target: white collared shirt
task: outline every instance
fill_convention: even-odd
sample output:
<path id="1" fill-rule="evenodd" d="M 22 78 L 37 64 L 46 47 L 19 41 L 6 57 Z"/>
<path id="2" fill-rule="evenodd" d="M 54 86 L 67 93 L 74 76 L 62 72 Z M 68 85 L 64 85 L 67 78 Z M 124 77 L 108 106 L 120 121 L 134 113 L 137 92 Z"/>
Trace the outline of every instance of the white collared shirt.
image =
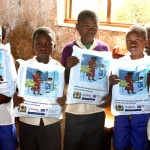
<path id="1" fill-rule="evenodd" d="M 20 121 L 31 125 L 39 126 L 40 122 L 40 118 L 42 117 L 20 117 Z M 60 120 L 57 118 L 52 118 L 44 117 L 46 118 L 42 118 L 45 126 L 51 124 L 58 122 Z M 57 65 L 62 65 L 60 63 L 51 57 L 49 59 L 49 63 L 47 64 L 52 65 L 50 64 Z M 28 61 L 32 63 L 33 62 L 38 62 L 36 58 L 36 57 L 35 55 L 32 59 L 28 60 Z"/>
<path id="2" fill-rule="evenodd" d="M 121 59 L 121 60 L 132 60 L 131 58 L 131 54 L 129 52 L 126 55 L 118 59 Z M 139 60 L 141 59 L 145 59 L 145 57 L 149 57 L 146 52 L 143 52 L 144 56 L 143 58 L 140 58 Z M 133 60 L 134 60 L 134 59 Z"/>

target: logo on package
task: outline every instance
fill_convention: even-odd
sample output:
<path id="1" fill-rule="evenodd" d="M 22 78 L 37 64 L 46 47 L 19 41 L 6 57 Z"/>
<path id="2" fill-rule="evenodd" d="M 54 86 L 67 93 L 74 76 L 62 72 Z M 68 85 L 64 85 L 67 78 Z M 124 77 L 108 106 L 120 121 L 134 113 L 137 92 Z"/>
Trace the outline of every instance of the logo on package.
<path id="1" fill-rule="evenodd" d="M 116 105 L 116 110 L 119 111 L 124 111 L 124 109 L 123 105 Z"/>
<path id="2" fill-rule="evenodd" d="M 27 108 L 24 104 L 20 104 L 20 106 L 18 108 L 18 112 L 22 112 L 26 113 Z"/>
<path id="3" fill-rule="evenodd" d="M 75 91 L 74 90 L 73 97 L 73 98 L 78 99 L 82 98 L 81 97 L 81 92 Z"/>

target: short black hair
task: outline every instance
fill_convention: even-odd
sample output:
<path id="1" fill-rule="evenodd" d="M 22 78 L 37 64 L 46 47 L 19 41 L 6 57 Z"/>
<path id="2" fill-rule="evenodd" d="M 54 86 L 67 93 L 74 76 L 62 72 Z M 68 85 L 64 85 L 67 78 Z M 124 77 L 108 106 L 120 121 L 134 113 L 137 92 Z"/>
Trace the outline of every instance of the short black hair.
<path id="1" fill-rule="evenodd" d="M 83 21 L 88 18 L 95 18 L 97 21 L 98 23 L 99 19 L 97 15 L 94 11 L 90 10 L 84 10 L 80 12 L 78 16 L 77 22 L 79 23 Z"/>
<path id="2" fill-rule="evenodd" d="M 55 34 L 53 30 L 45 26 L 43 26 L 38 28 L 33 32 L 32 39 L 33 42 L 34 40 L 39 34 L 44 34 L 42 33 L 49 34 L 50 34 L 53 42 L 55 42 Z"/>
<path id="3" fill-rule="evenodd" d="M 38 70 L 39 71 L 35 71 L 37 72 L 35 73 L 42 74 L 42 71 Z"/>
<path id="4" fill-rule="evenodd" d="M 91 57 L 92 60 L 95 59 L 97 60 L 97 57 L 93 57 L 95 56 Z"/>
<path id="5" fill-rule="evenodd" d="M 126 38 L 127 36 L 127 35 L 133 32 L 136 32 L 142 35 L 146 41 L 147 39 L 147 31 L 142 25 L 136 24 L 131 26 L 126 34 Z"/>
<path id="6" fill-rule="evenodd" d="M 131 72 L 126 73 L 129 75 L 133 75 L 135 73 Z"/>

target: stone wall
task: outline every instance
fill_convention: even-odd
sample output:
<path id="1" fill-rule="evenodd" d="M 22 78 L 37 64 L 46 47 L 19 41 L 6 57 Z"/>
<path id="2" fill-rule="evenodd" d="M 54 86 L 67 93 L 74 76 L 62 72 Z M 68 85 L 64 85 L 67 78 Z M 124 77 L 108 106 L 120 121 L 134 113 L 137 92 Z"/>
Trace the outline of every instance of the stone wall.
<path id="1" fill-rule="evenodd" d="M 45 25 L 51 28 L 55 31 L 56 35 L 56 43 L 57 45 L 56 50 L 53 55 L 53 57 L 60 61 L 60 56 L 64 45 L 78 37 L 78 34 L 75 28 L 58 26 L 57 23 L 57 7 L 56 0 L 1 0 L 0 3 L 0 23 L 6 27 L 7 29 L 8 36 L 8 40 L 11 44 L 12 49 L 12 53 L 15 59 L 20 58 L 25 59 L 25 60 L 30 58 L 34 55 L 32 51 L 31 42 L 32 33 L 37 27 Z M 119 45 L 124 48 L 124 32 L 117 32 L 105 30 L 100 30 L 99 32 L 98 30 L 97 38 L 107 43 L 111 50 L 115 47 L 113 46 Z"/>

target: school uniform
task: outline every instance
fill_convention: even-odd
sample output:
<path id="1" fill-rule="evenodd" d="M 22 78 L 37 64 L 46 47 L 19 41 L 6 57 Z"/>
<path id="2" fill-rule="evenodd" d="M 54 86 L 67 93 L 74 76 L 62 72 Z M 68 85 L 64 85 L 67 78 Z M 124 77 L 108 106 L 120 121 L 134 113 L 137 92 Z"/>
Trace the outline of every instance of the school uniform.
<path id="1" fill-rule="evenodd" d="M 114 146 L 117 150 L 121 150 L 126 148 L 131 147 L 135 150 L 146 150 L 147 144 L 147 126 L 148 120 L 150 116 L 150 114 L 148 113 L 141 113 L 139 114 L 121 115 L 115 116 L 114 125 L 114 131 L 113 138 Z M 131 58 L 129 54 L 128 53 L 127 55 L 119 59 L 127 61 L 131 60 Z M 144 53 L 144 57 L 142 58 L 140 58 L 144 60 L 148 56 L 146 55 L 148 54 Z"/>
<path id="2" fill-rule="evenodd" d="M 96 106 L 97 105 L 85 104 L 67 104 L 66 109 L 65 127 L 64 144 L 64 150 L 81 150 L 79 149 L 85 150 L 89 150 L 93 149 L 94 150 L 98 150 L 102 148 L 103 142 L 102 144 L 104 134 L 104 130 L 105 116 L 104 109 Z M 99 51 L 109 51 L 109 49 L 107 45 L 101 41 L 94 39 L 94 41 L 90 48 L 88 49 L 83 45 L 80 38 L 79 39 L 68 44 L 64 47 L 62 54 L 61 61 L 62 65 L 66 67 L 66 62 L 67 58 L 71 56 L 73 51 L 73 46 L 75 45 L 83 49 Z"/>
<path id="3" fill-rule="evenodd" d="M 19 129 L 20 133 L 19 132 L 20 146 L 20 150 L 38 150 L 36 149 L 43 150 L 61 150 L 61 131 L 60 120 L 57 118 L 52 118 L 44 117 L 46 118 L 34 117 L 20 117 L 20 125 Z M 50 57 L 50 60 L 48 64 L 50 64 L 49 66 L 51 67 L 51 64 L 57 65 L 62 65 L 57 61 L 55 60 Z M 33 63 L 35 62 L 39 62 L 36 59 L 35 55 L 34 58 L 27 61 Z"/>

